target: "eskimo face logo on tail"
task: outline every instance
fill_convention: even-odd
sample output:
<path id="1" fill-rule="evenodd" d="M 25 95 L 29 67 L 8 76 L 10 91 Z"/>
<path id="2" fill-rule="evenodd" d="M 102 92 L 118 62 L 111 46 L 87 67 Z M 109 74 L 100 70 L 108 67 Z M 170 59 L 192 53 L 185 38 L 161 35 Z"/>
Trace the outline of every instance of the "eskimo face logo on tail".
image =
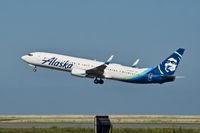
<path id="1" fill-rule="evenodd" d="M 177 64 L 177 60 L 173 58 L 169 58 L 165 64 L 165 71 L 168 72 L 172 72 L 176 70 Z"/>
<path id="2" fill-rule="evenodd" d="M 53 57 L 49 59 L 43 59 L 42 62 L 43 60 L 42 64 L 46 64 L 46 63 L 51 66 L 60 67 L 61 68 L 68 69 L 72 68 L 73 64 L 71 63 L 68 62 L 70 61 L 59 61 L 57 58 Z"/>

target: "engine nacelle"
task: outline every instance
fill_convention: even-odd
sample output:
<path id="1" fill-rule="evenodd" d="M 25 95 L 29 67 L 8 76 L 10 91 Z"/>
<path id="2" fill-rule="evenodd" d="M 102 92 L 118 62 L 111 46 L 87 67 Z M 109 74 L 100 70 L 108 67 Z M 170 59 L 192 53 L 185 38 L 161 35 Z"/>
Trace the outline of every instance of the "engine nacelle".
<path id="1" fill-rule="evenodd" d="M 73 70 L 72 68 L 71 74 L 75 76 L 84 77 L 86 76 L 86 70 L 80 69 L 78 69 L 74 68 Z"/>

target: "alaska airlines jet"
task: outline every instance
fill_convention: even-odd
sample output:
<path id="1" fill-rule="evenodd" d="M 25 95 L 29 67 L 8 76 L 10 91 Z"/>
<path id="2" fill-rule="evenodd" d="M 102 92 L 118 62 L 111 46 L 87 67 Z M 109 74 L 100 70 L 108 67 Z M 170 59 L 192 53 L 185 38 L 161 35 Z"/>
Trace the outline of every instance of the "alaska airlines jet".
<path id="1" fill-rule="evenodd" d="M 180 61 L 185 50 L 182 48 L 180 48 L 177 50 L 171 55 L 161 63 L 155 67 L 149 68 L 139 68 L 135 65 L 137 65 L 139 61 L 139 59 L 130 67 L 112 63 L 111 62 L 114 56 L 112 55 L 106 62 L 102 62 L 98 61 L 75 57 L 56 54 L 52 53 L 42 52 L 33 52 L 28 54 L 21 57 L 26 63 L 33 67 L 33 71 L 36 72 L 36 67 L 42 67 L 46 68 L 55 69 L 68 72 L 75 76 L 93 78 L 95 84 L 102 84 L 104 83 L 103 79 L 110 79 L 127 82 L 134 83 L 146 84 L 149 83 L 160 83 L 170 82 L 174 81 L 176 77 L 174 74 Z"/>

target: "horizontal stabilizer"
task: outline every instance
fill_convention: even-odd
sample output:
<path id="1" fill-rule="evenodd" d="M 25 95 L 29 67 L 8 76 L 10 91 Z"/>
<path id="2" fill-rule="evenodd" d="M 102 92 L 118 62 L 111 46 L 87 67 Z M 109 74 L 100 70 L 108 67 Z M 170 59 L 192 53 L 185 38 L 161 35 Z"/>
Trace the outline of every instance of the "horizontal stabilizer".
<path id="1" fill-rule="evenodd" d="M 181 79 L 185 78 L 185 76 L 176 76 L 177 79 Z"/>

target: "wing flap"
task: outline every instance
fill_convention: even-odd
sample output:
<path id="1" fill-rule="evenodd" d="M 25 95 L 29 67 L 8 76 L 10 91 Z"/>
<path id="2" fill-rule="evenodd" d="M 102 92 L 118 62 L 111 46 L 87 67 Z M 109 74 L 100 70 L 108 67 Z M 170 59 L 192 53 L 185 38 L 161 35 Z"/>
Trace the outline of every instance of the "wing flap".
<path id="1" fill-rule="evenodd" d="M 105 68 L 107 67 L 106 64 L 102 64 L 104 65 L 101 65 L 92 69 L 86 70 L 86 74 L 89 76 L 96 77 L 105 77 L 103 76 Z"/>

